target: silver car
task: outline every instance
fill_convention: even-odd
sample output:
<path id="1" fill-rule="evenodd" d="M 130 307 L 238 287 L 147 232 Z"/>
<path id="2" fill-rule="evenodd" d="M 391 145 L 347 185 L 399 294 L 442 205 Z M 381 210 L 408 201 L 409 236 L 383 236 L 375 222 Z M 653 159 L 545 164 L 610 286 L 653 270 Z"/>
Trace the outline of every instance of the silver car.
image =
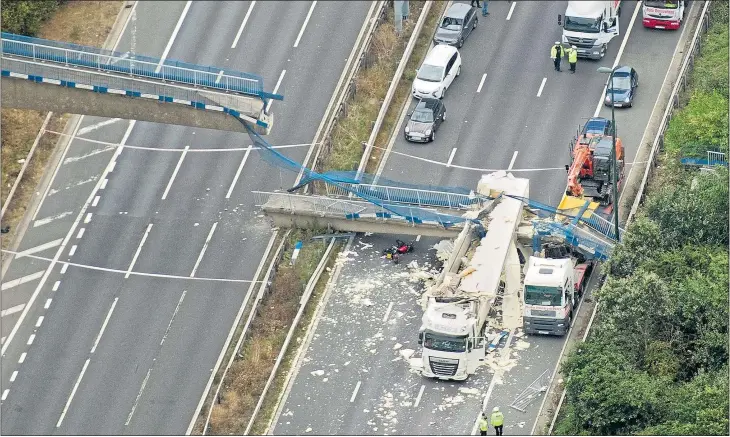
<path id="1" fill-rule="evenodd" d="M 454 3 L 448 10 L 443 19 L 434 37 L 434 44 L 445 44 L 455 46 L 459 48 L 463 46 L 465 40 L 477 26 L 478 22 L 477 14 L 475 8 L 463 3 Z"/>

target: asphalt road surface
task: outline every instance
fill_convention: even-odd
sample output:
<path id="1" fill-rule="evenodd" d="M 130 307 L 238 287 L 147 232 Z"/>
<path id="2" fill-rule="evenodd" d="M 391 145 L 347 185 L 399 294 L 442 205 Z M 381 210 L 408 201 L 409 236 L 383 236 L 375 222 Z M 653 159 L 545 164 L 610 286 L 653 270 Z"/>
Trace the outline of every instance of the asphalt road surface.
<path id="1" fill-rule="evenodd" d="M 366 236 L 356 241 L 344 265 L 276 423 L 275 434 L 469 434 L 491 384 L 487 410 L 498 405 L 505 413 L 505 434 L 530 434 L 541 401 L 531 403 L 524 413 L 508 407 L 545 370 L 551 375 L 566 339 L 546 336 L 515 337 L 511 346 L 516 363 L 499 382 L 492 379 L 493 371 L 486 366 L 464 383 L 441 382 L 411 374 L 399 351 L 417 348 L 416 340 L 422 312 L 416 301 L 421 292 L 418 283 L 409 282 L 404 261 L 397 267 L 377 257 L 398 236 Z M 447 163 L 453 151 L 452 168 L 392 153 L 385 166 L 383 177 L 415 183 L 474 188 L 483 171 L 464 170 L 455 166 L 515 170 L 515 175 L 531 178 L 530 198 L 557 206 L 566 184 L 564 165 L 570 162 L 568 145 L 578 126 L 595 113 L 607 76 L 596 72 L 598 66 L 613 66 L 637 3 L 628 1 L 622 4 L 621 37 L 611 42 L 606 58 L 598 62 L 579 59 L 576 74 L 570 74 L 564 61 L 562 74 L 554 71 L 549 55 L 550 45 L 561 37 L 554 17 L 564 12 L 565 2 L 491 2 L 489 18 L 480 18 L 479 27 L 461 49 L 463 64 L 461 74 L 450 87 L 444 100 L 449 114 L 432 144 L 405 143 L 400 130 L 392 151 Z M 633 108 L 616 110 L 617 129 L 626 150 L 627 162 L 633 161 L 681 33 L 643 29 L 640 10 L 618 63 L 635 67 L 640 75 L 639 92 Z M 420 263 L 433 262 L 433 251 L 426 250 L 438 240 L 420 239 L 414 257 Z M 603 107 L 598 115 L 610 118 L 610 109 Z M 552 170 L 522 172 L 518 170 L 556 168 Z M 481 91 L 478 86 L 486 73 Z"/>
<path id="2" fill-rule="evenodd" d="M 24 278 L 27 282 L 3 290 L 3 310 L 26 303 L 35 292 L 36 298 L 12 339 L 8 336 L 23 311 L 16 311 L 2 318 L 3 345 L 1 430 L 3 434 L 178 434 L 185 433 L 241 304 L 270 237 L 270 226 L 255 210 L 251 190 L 273 190 L 292 185 L 297 174 L 271 169 L 255 151 L 181 153 L 182 149 L 245 148 L 251 143 L 247 135 L 122 120 L 100 125 L 105 119 L 85 116 L 78 137 L 163 150 L 124 149 L 117 156 L 114 147 L 74 140 L 47 193 L 19 248 L 53 259 L 66 235 L 70 236 L 46 282 L 39 275 L 50 263 L 23 257 L 12 262 L 4 281 Z M 192 2 L 173 42 L 171 38 L 185 8 L 186 2 L 139 2 L 135 19 L 128 25 L 117 49 L 158 57 L 170 46 L 167 58 L 255 73 L 263 76 L 268 92 L 275 88 L 286 100 L 272 104 L 277 123 L 268 139 L 273 145 L 306 144 L 282 152 L 302 162 L 371 5 L 363 2 L 260 2 L 229 2 Z M 199 278 L 223 278 L 218 281 L 141 276 L 62 265 L 65 261 L 116 270 Z"/>

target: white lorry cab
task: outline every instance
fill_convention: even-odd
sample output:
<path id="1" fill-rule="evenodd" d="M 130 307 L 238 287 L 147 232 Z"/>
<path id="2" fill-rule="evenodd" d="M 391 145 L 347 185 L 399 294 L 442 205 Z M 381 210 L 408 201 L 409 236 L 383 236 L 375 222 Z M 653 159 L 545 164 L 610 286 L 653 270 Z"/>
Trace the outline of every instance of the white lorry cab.
<path id="1" fill-rule="evenodd" d="M 576 46 L 579 57 L 594 59 L 601 59 L 605 56 L 608 44 L 615 37 L 619 35 L 620 0 L 610 0 L 606 1 L 569 1 L 564 16 L 558 15 L 558 24 L 563 26 L 562 42 L 569 46 Z"/>
<path id="2" fill-rule="evenodd" d="M 459 297 L 455 296 L 441 298 L 431 297 L 422 318 L 422 325 L 420 329 L 418 342 L 422 347 L 422 375 L 428 377 L 449 380 L 465 380 L 485 359 L 485 342 L 482 334 L 488 310 L 486 299 Z"/>
<path id="3" fill-rule="evenodd" d="M 568 256 L 567 251 L 558 259 L 546 258 L 531 256 L 528 261 L 527 269 L 524 279 L 524 311 L 523 315 L 524 331 L 527 334 L 566 335 L 593 268 L 593 261 L 577 263 L 576 258 Z"/>

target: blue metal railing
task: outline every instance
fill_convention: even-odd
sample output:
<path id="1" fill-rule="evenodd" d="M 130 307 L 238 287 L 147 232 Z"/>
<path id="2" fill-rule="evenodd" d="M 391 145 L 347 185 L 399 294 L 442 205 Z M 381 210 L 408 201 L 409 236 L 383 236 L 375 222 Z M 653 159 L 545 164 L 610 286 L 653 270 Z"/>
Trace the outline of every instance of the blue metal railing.
<path id="1" fill-rule="evenodd" d="M 352 191 L 385 201 L 412 204 L 421 207 L 440 207 L 452 209 L 467 209 L 471 206 L 475 206 L 480 209 L 493 200 L 485 196 L 477 194 L 469 195 L 446 192 L 387 186 L 378 185 L 345 183 L 341 182 L 338 186 L 330 185 L 326 186 L 327 194 L 331 196 L 348 196 Z"/>
<path id="2" fill-rule="evenodd" d="M 181 83 L 224 91 L 256 96 L 266 99 L 284 100 L 282 96 L 263 91 L 263 79 L 258 75 L 222 69 L 210 66 L 203 66 L 172 60 L 166 60 L 160 65 L 160 59 L 146 56 L 124 54 L 119 52 L 69 43 L 41 39 L 2 32 L 2 49 L 4 54 L 28 58 L 38 62 L 50 62 L 96 69 L 102 71 L 126 74 L 139 77 Z"/>

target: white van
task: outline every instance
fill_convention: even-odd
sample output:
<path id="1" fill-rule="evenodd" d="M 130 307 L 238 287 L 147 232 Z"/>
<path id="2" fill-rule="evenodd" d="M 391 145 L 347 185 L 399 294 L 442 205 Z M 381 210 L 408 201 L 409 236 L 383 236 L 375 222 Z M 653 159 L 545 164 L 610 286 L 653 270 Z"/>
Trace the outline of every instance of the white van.
<path id="1" fill-rule="evenodd" d="M 456 76 L 459 76 L 462 62 L 459 51 L 455 47 L 440 44 L 434 46 L 429 52 L 420 68 L 416 70 L 416 77 L 413 83 L 412 92 L 413 97 L 420 99 L 423 98 L 443 98 L 447 90 Z"/>

